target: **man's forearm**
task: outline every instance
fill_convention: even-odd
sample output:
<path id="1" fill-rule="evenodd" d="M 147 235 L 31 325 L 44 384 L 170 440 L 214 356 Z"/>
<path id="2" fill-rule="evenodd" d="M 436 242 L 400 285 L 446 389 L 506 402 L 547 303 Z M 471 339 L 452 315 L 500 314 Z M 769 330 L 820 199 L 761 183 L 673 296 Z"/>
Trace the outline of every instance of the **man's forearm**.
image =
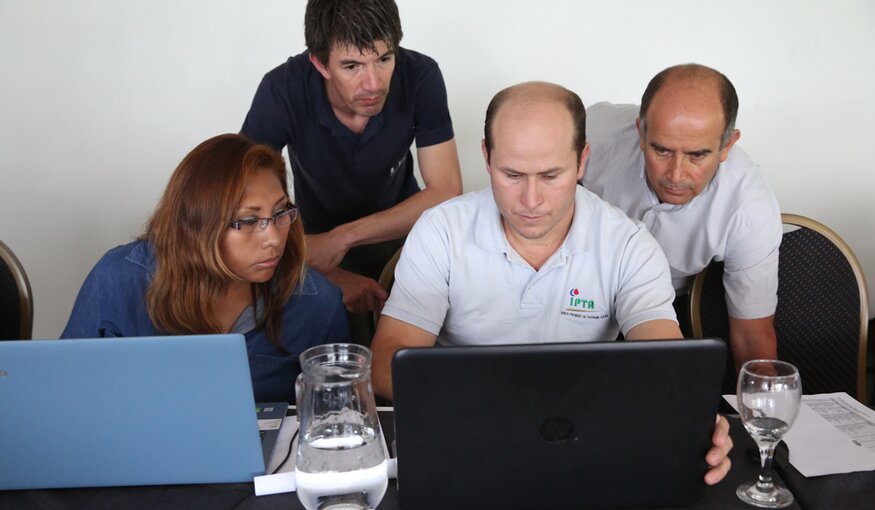
<path id="1" fill-rule="evenodd" d="M 355 246 L 376 243 L 405 237 L 416 221 L 425 210 L 462 193 L 462 182 L 459 162 L 454 138 L 438 144 L 417 149 L 417 156 L 420 172 L 424 185 L 424 189 L 390 208 L 337 227 L 336 238 L 342 248 L 347 250 Z"/>
<path id="2" fill-rule="evenodd" d="M 392 385 L 391 360 L 395 353 L 400 347 L 389 344 L 385 342 L 374 342 L 372 345 L 372 368 L 371 375 L 374 392 L 378 395 L 390 400 L 393 398 Z"/>
<path id="3" fill-rule="evenodd" d="M 436 339 L 436 335 L 414 326 L 388 316 L 381 316 L 371 347 L 372 353 L 372 383 L 375 393 L 389 399 L 393 398 L 391 363 L 394 353 L 405 347 L 421 347 L 434 346 Z"/>
<path id="4" fill-rule="evenodd" d="M 676 321 L 667 319 L 656 319 L 647 321 L 632 328 L 625 337 L 628 340 L 654 340 L 677 339 L 684 338 Z"/>
<path id="5" fill-rule="evenodd" d="M 453 139 L 435 145 L 417 149 L 418 163 L 425 188 L 390 208 L 339 226 L 326 233 L 308 236 L 309 263 L 324 273 L 330 271 L 338 265 L 348 250 L 356 246 L 372 244 L 401 238 L 406 236 L 423 211 L 461 193 L 462 183 L 455 141 Z"/>
<path id="6" fill-rule="evenodd" d="M 459 194 L 460 189 L 425 188 L 398 204 L 390 208 L 358 219 L 352 222 L 341 225 L 332 230 L 331 234 L 340 245 L 347 250 L 355 246 L 371 244 L 405 237 L 419 217 L 425 210 Z"/>
<path id="7" fill-rule="evenodd" d="M 735 363 L 736 373 L 740 370 L 741 365 L 745 362 L 754 359 L 777 359 L 777 353 L 776 336 L 774 328 L 774 315 L 765 318 L 753 319 L 745 319 L 729 318 L 730 342 Z"/>

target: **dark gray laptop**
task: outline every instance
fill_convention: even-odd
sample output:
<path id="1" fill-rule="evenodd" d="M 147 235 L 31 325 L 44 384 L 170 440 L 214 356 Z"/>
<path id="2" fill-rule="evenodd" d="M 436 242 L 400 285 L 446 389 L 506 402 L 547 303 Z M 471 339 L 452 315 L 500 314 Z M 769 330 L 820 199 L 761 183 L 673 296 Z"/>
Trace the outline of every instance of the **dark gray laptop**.
<path id="1" fill-rule="evenodd" d="M 557 344 L 474 347 L 438 347 L 401 350 L 393 358 L 394 415 L 400 504 L 404 509 L 547 508 L 566 509 L 682 506 L 700 499 L 704 494 L 705 455 L 710 447 L 725 362 L 725 343 L 711 340 L 699 340 Z"/>
<path id="2" fill-rule="evenodd" d="M 247 482 L 264 472 L 265 458 L 261 444 L 244 337 L 240 335 L 211 335 L 137 338 L 18 341 L 0 342 L 0 489 L 198 483 Z"/>

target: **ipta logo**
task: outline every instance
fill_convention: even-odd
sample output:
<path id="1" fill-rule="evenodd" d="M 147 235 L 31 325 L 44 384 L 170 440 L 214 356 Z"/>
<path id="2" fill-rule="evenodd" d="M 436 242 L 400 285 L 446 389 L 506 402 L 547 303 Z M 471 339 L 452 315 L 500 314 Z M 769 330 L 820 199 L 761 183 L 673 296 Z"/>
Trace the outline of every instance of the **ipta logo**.
<path id="1" fill-rule="evenodd" d="M 595 304 L 593 300 L 588 300 L 584 298 L 579 297 L 580 293 L 577 288 L 572 288 L 569 292 L 570 297 L 569 302 L 569 308 L 573 309 L 588 310 L 595 310 Z"/>

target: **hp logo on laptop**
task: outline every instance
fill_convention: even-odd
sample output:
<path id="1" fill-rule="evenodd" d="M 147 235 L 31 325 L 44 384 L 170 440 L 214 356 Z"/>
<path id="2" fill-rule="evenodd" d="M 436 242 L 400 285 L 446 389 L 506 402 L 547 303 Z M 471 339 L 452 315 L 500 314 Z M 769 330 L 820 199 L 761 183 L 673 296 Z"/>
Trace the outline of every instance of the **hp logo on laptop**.
<path id="1" fill-rule="evenodd" d="M 572 438 L 574 430 L 573 422 L 569 418 L 558 416 L 545 419 L 540 428 L 540 436 L 548 443 L 557 443 L 564 442 Z"/>

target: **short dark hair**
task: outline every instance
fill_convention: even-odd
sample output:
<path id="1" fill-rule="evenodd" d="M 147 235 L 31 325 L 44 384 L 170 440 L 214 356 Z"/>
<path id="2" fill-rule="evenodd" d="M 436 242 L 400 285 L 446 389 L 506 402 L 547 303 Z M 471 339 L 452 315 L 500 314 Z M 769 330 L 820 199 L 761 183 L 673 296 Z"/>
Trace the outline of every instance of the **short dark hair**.
<path id="1" fill-rule="evenodd" d="M 364 52 L 376 52 L 375 41 L 384 41 L 392 51 L 397 50 L 403 35 L 397 6 L 394 0 L 309 0 L 305 12 L 305 40 L 308 51 L 324 64 L 327 64 L 332 45 L 336 44 L 352 47 Z"/>
<path id="2" fill-rule="evenodd" d="M 727 144 L 734 131 L 739 105 L 738 97 L 735 88 L 731 82 L 725 75 L 714 69 L 698 64 L 691 63 L 669 67 L 663 70 L 651 79 L 642 97 L 639 113 L 639 117 L 643 131 L 646 131 L 645 117 L 653 99 L 662 87 L 670 78 L 681 77 L 697 77 L 710 76 L 716 79 L 719 87 L 719 95 L 724 115 L 725 125 L 721 140 L 721 149 Z"/>
<path id="3" fill-rule="evenodd" d="M 573 140 L 573 147 L 577 154 L 578 160 L 581 156 L 586 144 L 586 112 L 583 102 L 577 94 L 565 88 L 554 84 L 542 83 L 539 85 L 545 85 L 554 91 L 550 95 L 555 99 L 565 105 L 571 115 L 574 129 Z M 484 132 L 485 147 L 489 158 L 494 143 L 491 134 L 494 118 L 502 105 L 522 86 L 537 84 L 530 82 L 516 85 L 506 88 L 495 95 L 489 104 L 486 113 Z"/>

